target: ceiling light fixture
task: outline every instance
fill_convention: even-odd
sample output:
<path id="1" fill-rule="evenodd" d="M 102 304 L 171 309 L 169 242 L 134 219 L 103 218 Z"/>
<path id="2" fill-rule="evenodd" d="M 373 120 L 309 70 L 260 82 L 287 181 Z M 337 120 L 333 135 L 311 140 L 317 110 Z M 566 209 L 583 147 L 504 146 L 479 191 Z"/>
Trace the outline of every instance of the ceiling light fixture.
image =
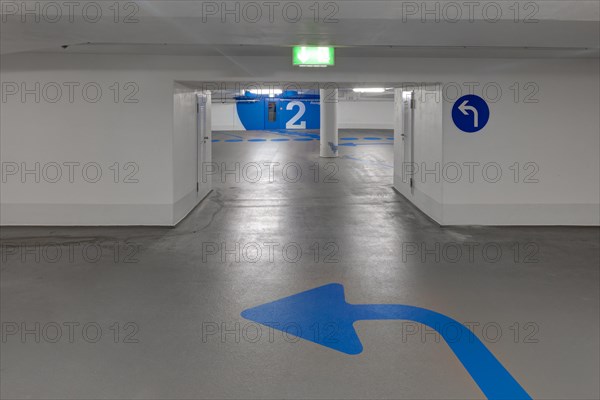
<path id="1" fill-rule="evenodd" d="M 352 90 L 356 93 L 383 93 L 385 92 L 385 88 L 355 88 Z"/>
<path id="2" fill-rule="evenodd" d="M 279 95 L 283 93 L 284 92 L 280 89 L 250 89 L 249 92 L 256 95 Z"/>

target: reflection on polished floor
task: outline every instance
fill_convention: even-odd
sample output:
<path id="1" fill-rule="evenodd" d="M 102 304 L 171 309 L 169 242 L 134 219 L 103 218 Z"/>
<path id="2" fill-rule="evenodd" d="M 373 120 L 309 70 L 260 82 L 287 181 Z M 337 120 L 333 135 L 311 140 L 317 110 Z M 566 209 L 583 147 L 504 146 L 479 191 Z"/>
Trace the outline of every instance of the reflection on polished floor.
<path id="1" fill-rule="evenodd" d="M 431 329 L 401 321 L 361 321 L 354 324 L 365 350 L 353 357 L 248 321 L 240 316 L 242 310 L 331 283 L 343 284 L 349 304 L 403 304 L 434 310 L 472 327 L 474 333 L 533 398 L 598 398 L 599 314 L 599 228 L 517 227 L 439 227 L 392 189 L 393 131 L 341 131 L 338 159 L 320 159 L 315 132 L 214 132 L 213 162 L 205 177 L 213 180 L 214 191 L 176 228 L 128 227 L 2 228 L 3 251 L 1 289 L 3 399 L 26 395 L 32 398 L 122 399 L 126 398 L 279 399 L 345 398 L 352 399 L 480 399 L 483 394 L 449 348 Z M 5 251 L 17 244 L 18 252 Z"/>

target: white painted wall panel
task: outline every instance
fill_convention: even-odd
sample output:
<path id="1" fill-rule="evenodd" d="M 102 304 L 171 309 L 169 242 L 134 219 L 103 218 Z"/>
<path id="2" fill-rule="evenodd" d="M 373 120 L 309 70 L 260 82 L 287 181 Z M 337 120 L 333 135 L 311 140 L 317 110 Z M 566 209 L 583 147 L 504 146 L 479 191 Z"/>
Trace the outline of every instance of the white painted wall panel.
<path id="1" fill-rule="evenodd" d="M 445 108 L 443 124 L 443 161 L 462 160 L 500 161 L 504 163 L 531 161 L 538 163 L 540 183 L 533 185 L 443 184 L 444 223 L 481 223 L 490 224 L 515 223 L 596 225 L 600 223 L 599 92 L 598 59 L 451 59 L 370 58 L 338 59 L 335 68 L 314 70 L 293 68 L 286 57 L 245 57 L 234 62 L 222 57 L 122 56 L 103 55 L 16 54 L 1 57 L 1 79 L 4 83 L 96 82 L 103 88 L 103 98 L 95 104 L 80 100 L 73 102 L 21 101 L 19 95 L 2 99 L 0 149 L 1 162 L 98 162 L 103 168 L 103 177 L 111 178 L 92 184 L 84 181 L 30 184 L 10 176 L 0 185 L 1 224 L 172 224 L 175 198 L 174 158 L 173 87 L 174 81 L 199 81 L 360 82 L 367 85 L 382 82 L 456 82 L 466 92 L 465 82 L 477 82 L 476 95 L 484 84 L 496 81 L 504 90 L 502 99 L 491 105 L 492 116 L 489 125 L 480 134 L 470 135 L 457 132 L 450 120 L 450 101 Z M 116 163 L 136 162 L 139 168 L 137 184 L 114 184 L 108 167 Z M 539 86 L 538 103 L 514 102 L 510 88 L 515 82 L 521 85 L 532 81 Z M 128 81 L 138 84 L 137 103 L 123 103 L 123 91 L 115 104 L 109 87 L 117 81 L 122 89 Z M 536 217 L 527 218 L 534 209 Z"/>
<path id="2" fill-rule="evenodd" d="M 443 109 L 443 102 L 436 100 L 436 96 L 424 95 L 437 93 L 441 95 L 441 89 L 434 87 L 426 89 L 414 88 L 414 106 L 412 120 L 413 159 L 400 157 L 396 154 L 396 162 L 394 170 L 394 186 L 399 192 L 432 218 L 439 223 L 443 222 L 442 206 L 443 202 L 443 185 L 442 181 L 431 175 L 429 171 L 434 169 L 434 165 L 441 162 L 443 151 L 443 129 L 442 125 Z M 399 119 L 398 123 L 402 125 L 395 130 L 395 152 L 406 154 L 400 133 L 410 134 L 404 120 Z M 412 173 L 413 188 L 410 187 L 410 177 Z M 410 147 L 409 142 L 412 138 L 407 138 L 407 146 Z"/>
<path id="3" fill-rule="evenodd" d="M 2 99 L 1 112 L 0 157 L 4 167 L 13 162 L 31 169 L 38 162 L 41 169 L 50 163 L 57 163 L 62 166 L 62 178 L 53 184 L 54 174 L 46 179 L 40 175 L 38 184 L 32 174 L 22 179 L 20 174 L 5 177 L 1 184 L 0 196 L 1 204 L 0 220 L 2 224 L 31 225 L 141 225 L 150 224 L 169 225 L 172 220 L 173 184 L 172 146 L 173 118 L 173 82 L 168 79 L 157 79 L 157 74 L 142 67 L 124 68 L 117 63 L 110 63 L 112 67 L 89 64 L 84 67 L 69 66 L 62 63 L 58 66 L 45 65 L 43 54 L 25 58 L 14 65 L 2 64 L 3 95 L 7 84 L 14 83 L 20 86 L 24 83 L 35 92 L 22 99 L 19 93 Z M 86 180 L 82 173 L 83 165 L 96 162 L 103 174 L 96 183 L 91 168 Z M 48 101 L 56 97 L 56 93 L 43 93 L 44 86 L 56 83 L 63 88 L 62 95 L 56 102 Z M 95 102 L 83 99 L 82 89 L 89 84 L 89 99 L 95 97 L 94 86 L 101 88 L 103 95 Z M 78 163 L 71 183 L 68 168 L 62 164 L 70 162 Z M 76 84 L 72 103 L 67 89 L 64 84 L 68 82 Z M 127 175 L 134 169 L 124 169 L 128 162 L 138 170 L 126 180 Z M 40 86 L 38 103 L 35 96 L 37 82 Z M 115 82 L 120 89 L 116 101 L 115 97 Z M 129 91 L 124 88 L 130 81 L 134 86 Z M 110 168 L 118 163 L 118 175 Z"/>
<path id="4" fill-rule="evenodd" d="M 200 202 L 196 195 L 198 153 L 197 148 L 197 105 L 196 90 L 187 87 L 177 83 L 174 88 L 173 119 L 173 175 L 174 201 L 173 222 L 178 222 L 192 209 Z"/>
<path id="5" fill-rule="evenodd" d="M 354 129 L 393 129 L 393 120 L 394 116 L 393 101 L 340 101 L 338 105 L 339 127 L 341 129 L 349 128 Z"/>
<path id="6" fill-rule="evenodd" d="M 236 111 L 236 104 L 232 103 L 225 103 L 214 101 L 212 104 L 212 124 L 213 130 L 242 131 L 245 129 Z"/>
<path id="7" fill-rule="evenodd" d="M 465 179 L 469 169 L 463 168 L 463 180 L 444 179 L 444 224 L 523 225 L 553 224 L 562 225 L 600 225 L 600 192 L 599 185 L 600 161 L 599 81 L 597 60 L 571 62 L 550 62 L 543 66 L 531 62 L 522 69 L 509 74 L 471 73 L 475 81 L 493 81 L 506 90 L 501 99 L 495 103 L 489 102 L 491 116 L 488 125 L 479 133 L 467 134 L 458 130 L 451 119 L 451 102 L 444 110 L 444 165 L 454 162 L 462 165 L 467 162 L 477 162 L 482 165 L 475 167 L 474 184 Z M 540 92 L 531 98 L 538 102 L 525 102 L 526 95 L 533 92 L 522 87 L 530 81 Z M 518 82 L 521 91 L 515 100 L 516 90 L 508 90 Z M 494 171 L 498 166 L 502 176 L 496 179 Z M 487 175 L 482 170 L 487 164 L 489 169 Z"/>

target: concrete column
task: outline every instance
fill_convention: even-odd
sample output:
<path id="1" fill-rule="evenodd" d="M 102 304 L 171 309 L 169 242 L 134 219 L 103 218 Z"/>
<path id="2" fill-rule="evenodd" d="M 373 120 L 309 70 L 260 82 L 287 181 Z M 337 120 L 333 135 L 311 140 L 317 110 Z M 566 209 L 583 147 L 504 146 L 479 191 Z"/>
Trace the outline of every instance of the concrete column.
<path id="1" fill-rule="evenodd" d="M 320 157 L 338 157 L 338 123 L 337 119 L 338 103 L 338 88 L 334 89 L 320 89 Z"/>

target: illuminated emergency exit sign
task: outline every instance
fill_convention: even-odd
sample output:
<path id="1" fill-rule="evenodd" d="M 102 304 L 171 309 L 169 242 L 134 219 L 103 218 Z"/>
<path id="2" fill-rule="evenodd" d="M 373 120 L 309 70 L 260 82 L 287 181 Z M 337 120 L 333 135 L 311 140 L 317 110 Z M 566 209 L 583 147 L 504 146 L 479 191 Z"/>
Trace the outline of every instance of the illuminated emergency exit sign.
<path id="1" fill-rule="evenodd" d="M 324 47 L 302 46 L 295 46 L 293 49 L 293 65 L 303 67 L 326 67 L 335 65 L 335 49 L 332 47 Z"/>

